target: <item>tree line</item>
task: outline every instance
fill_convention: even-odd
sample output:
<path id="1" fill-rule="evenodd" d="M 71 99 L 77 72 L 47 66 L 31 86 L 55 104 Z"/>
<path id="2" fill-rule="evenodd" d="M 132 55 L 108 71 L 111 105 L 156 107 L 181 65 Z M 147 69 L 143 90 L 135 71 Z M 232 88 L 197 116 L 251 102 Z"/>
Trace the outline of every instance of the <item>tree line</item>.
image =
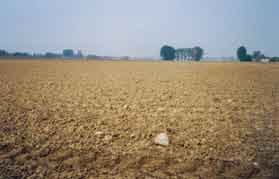
<path id="1" fill-rule="evenodd" d="M 5 50 L 1 50 L 0 48 L 0 57 L 11 57 L 28 58 L 26 57 L 35 58 L 84 58 L 84 56 L 81 50 L 78 50 L 76 54 L 75 51 L 71 49 L 64 49 L 61 53 L 47 52 L 43 54 L 36 53 L 32 54 L 25 52 L 17 52 L 11 53 Z"/>
<path id="2" fill-rule="evenodd" d="M 198 46 L 191 48 L 181 48 L 175 49 L 174 47 L 166 45 L 165 45 L 161 48 L 160 52 L 160 56 L 161 56 L 163 60 L 183 60 L 181 61 L 189 60 L 200 61 L 202 58 L 204 54 L 204 50 L 200 47 Z"/>
<path id="3" fill-rule="evenodd" d="M 174 47 L 168 45 L 164 45 L 161 49 L 160 51 L 160 55 L 163 60 L 169 60 L 174 61 L 172 60 L 185 61 L 185 60 L 200 61 L 203 57 L 204 53 L 204 49 L 198 46 L 191 48 L 179 48 L 175 49 Z M 47 52 L 44 54 L 35 54 L 37 53 L 32 54 L 25 52 L 19 52 L 9 53 L 8 51 L 0 49 L 0 57 L 10 57 L 29 58 L 27 57 L 34 58 L 79 58 L 81 59 L 85 57 L 88 59 L 98 58 L 97 57 L 96 55 L 92 55 L 84 56 L 81 50 L 78 50 L 76 54 L 75 51 L 71 49 L 65 49 L 60 53 Z M 236 54 L 238 59 L 243 62 L 260 61 L 264 59 L 269 61 L 272 62 L 279 62 L 279 57 L 269 57 L 265 56 L 262 52 L 258 50 L 253 52 L 252 54 L 248 54 L 245 46 L 241 46 L 237 49 Z"/>

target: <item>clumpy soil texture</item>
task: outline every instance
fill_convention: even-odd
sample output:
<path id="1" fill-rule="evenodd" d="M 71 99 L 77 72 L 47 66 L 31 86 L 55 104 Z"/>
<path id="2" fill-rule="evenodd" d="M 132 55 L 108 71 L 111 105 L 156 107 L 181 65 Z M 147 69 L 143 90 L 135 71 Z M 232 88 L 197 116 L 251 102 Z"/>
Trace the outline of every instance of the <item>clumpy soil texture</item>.
<path id="1" fill-rule="evenodd" d="M 61 178 L 87 178 L 91 179 L 130 178 L 159 178 L 163 179 L 176 178 L 186 179 L 221 178 L 266 178 L 279 177 L 279 64 L 233 63 L 178 63 L 166 62 L 60 61 L 0 61 L 0 178 L 47 178 L 52 179 Z M 168 146 L 155 145 L 154 138 L 161 133 L 166 133 L 170 141 Z"/>

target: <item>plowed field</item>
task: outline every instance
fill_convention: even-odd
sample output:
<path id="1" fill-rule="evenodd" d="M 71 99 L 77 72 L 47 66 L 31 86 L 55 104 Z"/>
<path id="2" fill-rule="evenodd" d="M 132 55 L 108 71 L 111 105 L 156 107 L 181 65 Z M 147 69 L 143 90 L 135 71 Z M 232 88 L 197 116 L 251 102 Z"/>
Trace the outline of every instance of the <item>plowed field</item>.
<path id="1" fill-rule="evenodd" d="M 197 63 L 98 61 L 70 61 L 0 60 L 0 178 L 47 178 L 51 179 L 62 178 L 97 178 L 163 178 L 186 178 L 263 178 L 269 176 L 279 177 L 279 64 L 233 63 Z M 171 141 L 168 146 L 155 145 L 154 138 L 160 133 L 166 133 Z"/>

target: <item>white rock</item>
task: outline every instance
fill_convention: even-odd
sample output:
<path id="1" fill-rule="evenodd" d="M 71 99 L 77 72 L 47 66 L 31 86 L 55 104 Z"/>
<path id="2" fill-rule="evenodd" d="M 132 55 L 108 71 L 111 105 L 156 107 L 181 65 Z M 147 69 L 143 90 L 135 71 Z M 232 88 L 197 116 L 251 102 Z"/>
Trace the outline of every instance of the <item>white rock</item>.
<path id="1" fill-rule="evenodd" d="M 166 133 L 161 133 L 157 135 L 154 140 L 155 144 L 166 146 L 170 145 L 169 144 L 169 139 Z"/>
<path id="2" fill-rule="evenodd" d="M 129 106 L 127 104 L 123 106 L 124 109 L 128 109 Z"/>
<path id="3" fill-rule="evenodd" d="M 96 134 L 94 135 L 103 135 L 104 133 L 100 131 L 98 131 L 94 133 Z"/>

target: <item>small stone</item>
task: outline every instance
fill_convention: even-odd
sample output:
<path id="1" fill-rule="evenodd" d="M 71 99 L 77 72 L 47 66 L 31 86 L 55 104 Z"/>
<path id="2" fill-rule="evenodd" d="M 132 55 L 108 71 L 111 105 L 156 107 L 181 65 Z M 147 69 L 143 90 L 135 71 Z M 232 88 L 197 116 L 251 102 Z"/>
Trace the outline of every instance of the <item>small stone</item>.
<path id="1" fill-rule="evenodd" d="M 169 139 L 166 133 L 161 133 L 157 135 L 154 140 L 155 144 L 161 145 L 164 146 L 168 146 L 169 144 Z"/>
<path id="2" fill-rule="evenodd" d="M 103 135 L 103 132 L 99 131 L 95 132 L 95 135 L 99 135 L 97 136 Z"/>
<path id="3" fill-rule="evenodd" d="M 123 106 L 123 109 L 128 109 L 129 106 L 127 104 Z"/>
<path id="4" fill-rule="evenodd" d="M 136 134 L 132 134 L 131 133 L 130 138 L 135 138 L 136 136 Z"/>
<path id="5" fill-rule="evenodd" d="M 258 162 L 253 162 L 253 164 L 255 167 L 259 167 L 259 166 Z"/>

